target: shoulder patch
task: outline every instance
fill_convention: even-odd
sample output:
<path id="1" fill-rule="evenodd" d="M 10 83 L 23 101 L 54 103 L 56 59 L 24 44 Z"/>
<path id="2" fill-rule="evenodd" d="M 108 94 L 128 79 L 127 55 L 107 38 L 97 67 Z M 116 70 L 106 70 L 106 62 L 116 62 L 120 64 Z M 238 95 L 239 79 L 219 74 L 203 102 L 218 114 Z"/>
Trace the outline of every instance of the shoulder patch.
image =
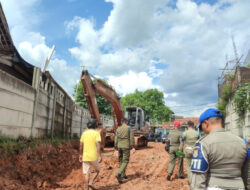
<path id="1" fill-rule="evenodd" d="M 193 152 L 193 156 L 191 166 L 191 171 L 197 172 L 204 173 L 208 170 L 208 162 L 206 157 L 204 156 L 202 148 L 202 143 L 201 142 L 197 143 L 194 147 Z"/>
<path id="2" fill-rule="evenodd" d="M 250 158 L 250 150 L 249 146 L 248 146 L 246 159 L 245 162 L 247 162 Z M 248 144 L 249 144 L 247 140 L 244 138 L 243 139 L 247 146 Z"/>

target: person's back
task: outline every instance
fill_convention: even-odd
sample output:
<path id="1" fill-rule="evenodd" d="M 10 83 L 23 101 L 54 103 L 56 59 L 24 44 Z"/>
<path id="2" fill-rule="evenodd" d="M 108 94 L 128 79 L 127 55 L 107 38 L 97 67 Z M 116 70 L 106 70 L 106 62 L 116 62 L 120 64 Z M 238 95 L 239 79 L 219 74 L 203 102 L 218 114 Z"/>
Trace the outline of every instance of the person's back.
<path id="1" fill-rule="evenodd" d="M 244 189 L 243 181 L 241 175 L 241 170 L 247 156 L 247 147 L 243 140 L 239 137 L 229 132 L 226 132 L 224 128 L 222 128 L 222 115 L 220 111 L 214 108 L 210 108 L 203 112 L 200 116 L 200 123 L 197 127 L 207 135 L 198 140 L 194 147 L 193 151 L 193 155 L 191 169 L 192 173 L 191 180 L 191 189 L 199 190 L 206 189 L 215 189 L 213 188 L 222 189 Z"/>
<path id="2" fill-rule="evenodd" d="M 248 141 L 245 139 L 243 139 L 247 145 L 248 150 L 248 154 L 244 164 L 242 168 L 242 176 L 245 186 L 246 190 L 250 190 L 250 139 L 248 139 Z"/>
<path id="3" fill-rule="evenodd" d="M 217 129 L 213 131 L 201 140 L 203 147 L 207 148 L 209 152 L 208 159 L 209 166 L 208 177 L 208 187 L 219 187 L 227 189 L 234 188 L 244 188 L 243 181 L 241 177 L 241 169 L 243 164 L 246 157 L 246 145 L 243 140 L 239 137 L 234 135 L 229 132 L 225 132 L 225 130 L 221 128 L 222 129 Z"/>
<path id="4" fill-rule="evenodd" d="M 183 133 L 183 137 L 185 138 L 185 143 L 186 147 L 193 147 L 198 139 L 199 135 L 198 132 L 193 129 L 190 129 L 188 130 Z"/>
<path id="5" fill-rule="evenodd" d="M 189 181 L 190 184 L 191 180 L 191 172 L 190 170 L 191 166 L 191 162 L 193 154 L 193 148 L 195 144 L 199 137 L 199 136 L 198 132 L 194 130 L 194 123 L 192 121 L 188 121 L 187 126 L 187 131 L 184 132 L 182 136 L 182 147 L 184 143 L 185 145 L 185 155 L 186 165 L 187 173 Z"/>
<path id="6" fill-rule="evenodd" d="M 132 133 L 133 133 L 132 129 L 130 129 L 130 127 L 128 125 L 124 124 L 122 126 L 118 128 L 116 132 L 117 136 L 117 148 L 120 149 L 130 149 L 132 145 L 133 148 L 134 146 L 134 137 Z"/>
<path id="7" fill-rule="evenodd" d="M 102 159 L 101 156 L 101 147 L 100 142 L 101 144 L 101 138 L 99 132 L 95 130 L 97 127 L 97 120 L 93 119 L 87 123 L 87 125 L 88 129 L 82 134 L 80 141 L 80 150 L 79 161 L 82 162 L 82 166 L 83 174 L 85 174 L 85 178 L 84 189 L 88 190 L 90 186 L 93 190 L 94 188 L 93 184 L 98 175 L 100 171 L 100 163 Z M 89 180 L 90 171 L 90 167 L 94 167 L 94 172 L 91 180 Z"/>
<path id="8" fill-rule="evenodd" d="M 174 129 L 171 129 L 169 132 L 169 141 L 170 146 L 169 151 L 169 156 L 168 173 L 167 180 L 171 180 L 171 177 L 173 173 L 175 166 L 176 159 L 178 159 L 178 174 L 179 178 L 184 178 L 183 167 L 183 158 L 181 157 L 177 158 L 176 152 L 177 153 L 178 151 L 182 151 L 181 140 L 182 133 L 179 130 L 180 126 L 180 122 L 174 122 Z"/>
<path id="9" fill-rule="evenodd" d="M 171 129 L 169 133 L 170 146 L 179 146 L 180 144 L 180 140 L 182 133 L 177 129 Z"/>
<path id="10" fill-rule="evenodd" d="M 93 129 L 88 129 L 83 133 L 80 141 L 84 144 L 83 149 L 83 161 L 96 161 L 98 158 L 98 154 L 97 150 L 96 143 L 97 142 L 101 141 L 99 132 Z"/>
<path id="11" fill-rule="evenodd" d="M 127 124 L 128 124 L 128 122 L 127 118 L 123 118 L 122 121 L 122 126 L 118 127 L 117 131 L 116 129 L 115 144 L 115 148 L 118 152 L 119 156 L 119 162 L 120 166 L 117 174 L 116 177 L 119 183 L 122 183 L 122 180 L 128 178 L 126 175 L 126 169 L 129 162 L 130 154 L 130 150 L 132 147 L 132 152 L 134 152 L 135 151 L 134 146 L 134 136 L 133 132 Z"/>

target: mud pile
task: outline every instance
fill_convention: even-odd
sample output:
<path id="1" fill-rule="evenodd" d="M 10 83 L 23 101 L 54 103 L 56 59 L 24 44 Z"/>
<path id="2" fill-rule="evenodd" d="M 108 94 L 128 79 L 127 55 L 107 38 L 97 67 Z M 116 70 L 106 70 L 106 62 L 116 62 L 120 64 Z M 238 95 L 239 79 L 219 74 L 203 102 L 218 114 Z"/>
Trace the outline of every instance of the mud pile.
<path id="1" fill-rule="evenodd" d="M 0 160 L 0 190 L 4 189 L 5 190 L 32 190 L 36 189 L 51 190 L 84 190 L 84 181 L 81 166 L 78 160 L 78 142 L 61 145 L 57 147 L 49 145 L 40 146 L 34 151 L 28 151 L 9 158 Z M 118 183 L 115 177 L 119 165 L 118 158 L 113 156 L 113 148 L 105 148 L 105 152 L 102 154 L 103 160 L 101 164 L 101 172 L 95 184 L 96 188 L 100 190 L 175 190 L 188 190 L 187 176 L 185 179 L 177 179 L 177 169 L 176 167 L 171 181 L 166 180 L 169 156 L 164 149 L 164 144 L 160 143 L 149 143 L 149 145 L 146 149 L 137 150 L 135 154 L 131 155 L 131 159 L 127 169 L 127 173 L 128 179 L 122 184 Z"/>
<path id="2" fill-rule="evenodd" d="M 61 181 L 67 177 L 72 171 L 72 169 L 80 169 L 80 164 L 78 160 L 78 142 L 70 142 L 72 143 L 62 144 L 57 147 L 50 145 L 42 145 L 38 147 L 35 151 L 29 150 L 7 158 L 0 159 L 0 189 L 7 189 L 14 190 L 14 189 L 23 190 L 21 189 L 28 190 L 54 188 L 58 187 L 57 182 Z"/>

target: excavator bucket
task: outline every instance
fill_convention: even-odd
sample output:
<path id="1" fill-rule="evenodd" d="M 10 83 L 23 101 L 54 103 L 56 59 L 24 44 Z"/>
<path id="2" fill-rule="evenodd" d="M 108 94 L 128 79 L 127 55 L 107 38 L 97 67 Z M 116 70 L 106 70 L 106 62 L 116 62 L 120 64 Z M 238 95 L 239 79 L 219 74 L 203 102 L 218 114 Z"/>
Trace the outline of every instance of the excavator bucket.
<path id="1" fill-rule="evenodd" d="M 135 136 L 135 148 L 137 149 L 147 147 L 148 140 L 147 139 L 145 136 Z"/>

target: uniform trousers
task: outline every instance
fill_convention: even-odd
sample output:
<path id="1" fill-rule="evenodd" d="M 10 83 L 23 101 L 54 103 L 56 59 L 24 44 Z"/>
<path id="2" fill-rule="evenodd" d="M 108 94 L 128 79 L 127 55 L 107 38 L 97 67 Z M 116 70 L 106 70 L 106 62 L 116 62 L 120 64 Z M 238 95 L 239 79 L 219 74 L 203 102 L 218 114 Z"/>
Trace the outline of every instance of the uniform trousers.
<path id="1" fill-rule="evenodd" d="M 119 162 L 120 166 L 118 172 L 118 174 L 122 177 L 126 176 L 125 175 L 126 169 L 129 162 L 130 154 L 130 149 L 118 149 L 119 153 Z"/>
<path id="2" fill-rule="evenodd" d="M 173 173 L 173 171 L 175 167 L 176 160 L 178 160 L 178 175 L 179 177 L 183 177 L 184 176 L 183 169 L 183 158 L 181 157 L 177 157 L 176 152 L 179 151 L 179 145 L 176 146 L 172 145 L 170 147 L 169 153 L 170 157 L 168 167 L 168 174 L 170 177 Z"/>

